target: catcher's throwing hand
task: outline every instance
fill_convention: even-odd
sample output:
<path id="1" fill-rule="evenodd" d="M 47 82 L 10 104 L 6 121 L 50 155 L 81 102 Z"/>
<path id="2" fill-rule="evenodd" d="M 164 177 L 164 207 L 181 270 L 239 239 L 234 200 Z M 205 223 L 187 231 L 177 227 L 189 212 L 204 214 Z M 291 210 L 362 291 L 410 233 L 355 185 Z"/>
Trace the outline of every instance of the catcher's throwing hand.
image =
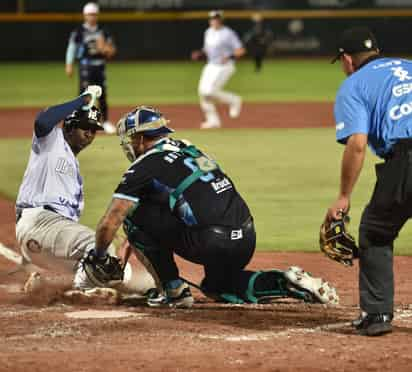
<path id="1" fill-rule="evenodd" d="M 340 211 L 338 219 L 331 220 L 327 220 L 321 225 L 319 241 L 321 251 L 328 257 L 346 266 L 352 266 L 354 258 L 358 258 L 358 248 L 354 238 L 348 231 L 347 226 L 349 222 L 349 216 Z"/>
<path id="2" fill-rule="evenodd" d="M 123 279 L 123 270 L 120 259 L 116 257 L 107 254 L 104 256 L 99 256 L 96 254 L 96 250 L 92 249 L 81 261 L 81 263 L 88 278 L 96 287 L 111 287 L 121 283 Z"/>

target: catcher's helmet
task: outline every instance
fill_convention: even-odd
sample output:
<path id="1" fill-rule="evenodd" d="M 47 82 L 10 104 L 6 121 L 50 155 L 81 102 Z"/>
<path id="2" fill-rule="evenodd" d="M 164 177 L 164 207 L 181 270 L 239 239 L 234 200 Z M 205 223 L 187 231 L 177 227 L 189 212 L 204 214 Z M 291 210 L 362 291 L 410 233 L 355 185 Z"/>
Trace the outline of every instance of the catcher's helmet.
<path id="1" fill-rule="evenodd" d="M 101 114 L 99 110 L 94 106 L 88 110 L 77 110 L 73 111 L 70 115 L 65 118 L 63 126 L 68 132 L 74 128 L 79 128 L 85 130 L 93 129 L 96 130 L 104 130 L 104 129 L 100 122 Z"/>
<path id="2" fill-rule="evenodd" d="M 147 137 L 156 137 L 174 132 L 172 128 L 168 127 L 169 120 L 166 119 L 160 111 L 152 107 L 146 106 L 140 106 L 122 117 L 117 124 L 117 133 L 120 138 L 121 145 L 128 159 L 132 162 L 136 159 L 136 156 L 133 148 L 131 144 L 131 137 L 137 134 L 142 134 Z"/>

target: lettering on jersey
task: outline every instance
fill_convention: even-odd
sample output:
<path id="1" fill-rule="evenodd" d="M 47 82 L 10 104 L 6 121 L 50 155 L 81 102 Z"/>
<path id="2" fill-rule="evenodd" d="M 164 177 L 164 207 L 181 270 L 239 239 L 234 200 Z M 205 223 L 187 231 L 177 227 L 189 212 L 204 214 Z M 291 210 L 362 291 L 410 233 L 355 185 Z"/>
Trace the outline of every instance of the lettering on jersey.
<path id="1" fill-rule="evenodd" d="M 180 153 L 172 152 L 170 153 L 168 153 L 164 158 L 164 160 L 168 162 L 168 163 L 172 163 L 182 155 Z"/>
<path id="2" fill-rule="evenodd" d="M 127 175 L 130 174 L 134 174 L 135 172 L 135 170 L 131 169 L 128 170 L 124 173 L 122 178 L 120 182 L 121 184 L 125 184 L 127 179 Z"/>
<path id="3" fill-rule="evenodd" d="M 55 166 L 55 171 L 62 174 L 66 174 L 72 177 L 76 176 L 75 175 L 75 171 L 73 165 L 68 162 L 65 158 L 61 157 L 57 160 L 56 168 Z"/>
<path id="4" fill-rule="evenodd" d="M 85 34 L 84 39 L 85 44 L 87 44 L 89 54 L 91 55 L 95 55 L 99 53 L 98 49 L 97 48 L 97 39 L 103 37 L 103 35 L 101 31 L 96 31 L 98 32 L 89 33 Z"/>
<path id="5" fill-rule="evenodd" d="M 373 65 L 373 69 L 376 69 L 383 68 L 395 65 L 399 65 L 403 62 L 399 60 L 393 60 L 388 62 L 378 64 L 374 66 Z"/>
<path id="6" fill-rule="evenodd" d="M 408 102 L 410 103 L 406 103 L 392 107 L 389 112 L 390 118 L 393 120 L 398 120 L 405 116 L 412 114 L 412 102 Z"/>
<path id="7" fill-rule="evenodd" d="M 219 194 L 232 188 L 232 184 L 226 177 L 222 179 L 222 180 L 214 182 L 211 182 L 211 184 L 216 193 Z"/>
<path id="8" fill-rule="evenodd" d="M 343 130 L 345 126 L 344 122 L 340 122 L 336 124 L 336 129 L 337 131 L 342 130 Z"/>
<path id="9" fill-rule="evenodd" d="M 392 94 L 396 97 L 400 97 L 404 95 L 408 94 L 412 92 L 412 83 L 403 83 L 397 85 L 392 88 Z"/>
<path id="10" fill-rule="evenodd" d="M 232 230 L 231 233 L 231 240 L 238 240 L 243 238 L 243 234 L 242 229 L 238 229 L 240 230 Z"/>
<path id="11" fill-rule="evenodd" d="M 399 67 L 392 67 L 391 70 L 393 71 L 393 75 L 398 78 L 399 81 L 411 80 L 412 78 L 410 75 L 409 77 L 409 73 L 406 69 L 405 71 L 401 66 Z"/>

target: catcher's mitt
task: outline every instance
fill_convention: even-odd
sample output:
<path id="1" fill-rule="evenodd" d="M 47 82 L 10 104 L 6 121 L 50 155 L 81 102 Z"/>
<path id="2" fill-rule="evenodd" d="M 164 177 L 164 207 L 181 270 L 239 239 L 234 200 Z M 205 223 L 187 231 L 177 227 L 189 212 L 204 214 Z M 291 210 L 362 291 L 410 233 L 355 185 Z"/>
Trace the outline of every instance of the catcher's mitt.
<path id="1" fill-rule="evenodd" d="M 121 283 L 123 279 L 123 269 L 120 263 L 120 259 L 116 257 L 107 254 L 103 257 L 98 257 L 93 249 L 87 255 L 87 256 L 82 259 L 81 264 L 89 280 L 97 287 L 111 287 Z"/>
<path id="2" fill-rule="evenodd" d="M 353 266 L 353 259 L 359 257 L 358 250 L 354 237 L 347 231 L 347 225 L 349 222 L 349 216 L 343 215 L 341 219 L 322 224 L 320 228 L 320 237 L 319 242 L 321 251 L 328 257 L 346 266 Z"/>

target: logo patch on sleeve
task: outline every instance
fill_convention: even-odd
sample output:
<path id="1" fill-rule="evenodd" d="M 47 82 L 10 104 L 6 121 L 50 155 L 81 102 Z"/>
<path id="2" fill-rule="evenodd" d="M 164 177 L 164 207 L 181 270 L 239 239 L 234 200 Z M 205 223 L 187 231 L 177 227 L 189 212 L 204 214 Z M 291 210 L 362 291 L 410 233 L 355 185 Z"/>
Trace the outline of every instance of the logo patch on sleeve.
<path id="1" fill-rule="evenodd" d="M 336 129 L 337 131 L 342 130 L 343 130 L 345 126 L 344 122 L 340 122 L 336 124 Z"/>

